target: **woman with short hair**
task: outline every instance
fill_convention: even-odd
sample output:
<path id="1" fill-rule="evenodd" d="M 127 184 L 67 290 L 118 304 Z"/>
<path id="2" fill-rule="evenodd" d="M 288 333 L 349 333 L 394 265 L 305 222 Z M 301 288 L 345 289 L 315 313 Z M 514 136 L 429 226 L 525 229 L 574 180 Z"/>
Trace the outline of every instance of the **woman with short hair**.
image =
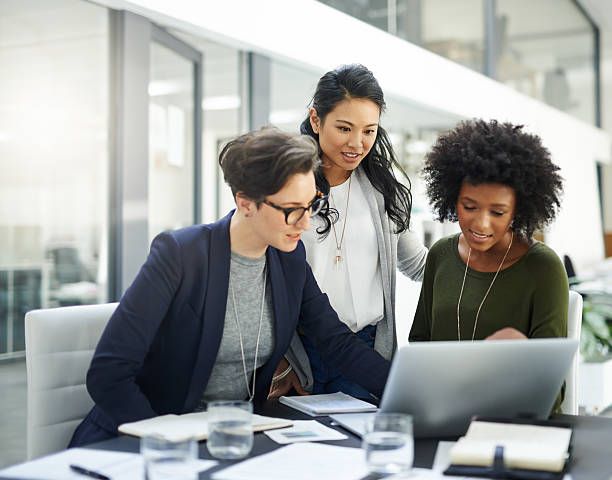
<path id="1" fill-rule="evenodd" d="M 287 349 L 298 326 L 319 349 L 322 356 L 335 365 L 347 376 L 375 394 L 382 393 L 390 363 L 357 339 L 338 318 L 319 288 L 306 261 L 301 235 L 310 226 L 310 218 L 326 206 L 326 197 L 317 190 L 313 172 L 319 163 L 315 141 L 305 136 L 288 134 L 273 128 L 243 135 L 225 145 L 220 156 L 221 168 L 235 198 L 236 208 L 218 222 L 161 233 L 153 241 L 149 256 L 132 284 L 126 291 L 100 339 L 87 375 L 87 389 L 96 404 L 74 433 L 71 447 L 115 437 L 120 424 L 166 414 L 181 414 L 203 409 L 209 400 L 266 400 L 274 370 Z"/>

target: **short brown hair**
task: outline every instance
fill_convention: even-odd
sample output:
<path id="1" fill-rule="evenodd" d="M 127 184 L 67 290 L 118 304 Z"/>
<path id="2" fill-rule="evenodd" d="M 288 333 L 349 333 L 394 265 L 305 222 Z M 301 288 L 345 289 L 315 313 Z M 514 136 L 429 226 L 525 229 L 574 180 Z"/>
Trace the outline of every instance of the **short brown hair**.
<path id="1" fill-rule="evenodd" d="M 260 204 L 269 195 L 273 195 L 281 189 L 293 174 L 313 172 L 320 164 L 317 143 L 308 136 L 284 132 L 274 127 L 264 127 L 262 129 L 244 134 L 226 144 L 219 155 L 219 163 L 223 171 L 225 181 L 230 186 L 234 196 L 239 192 Z"/>

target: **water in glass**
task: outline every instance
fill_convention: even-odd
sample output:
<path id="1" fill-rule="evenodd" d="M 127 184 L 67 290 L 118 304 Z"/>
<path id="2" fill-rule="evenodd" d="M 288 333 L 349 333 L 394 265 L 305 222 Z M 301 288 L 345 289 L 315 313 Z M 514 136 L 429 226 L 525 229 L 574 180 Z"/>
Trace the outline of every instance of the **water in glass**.
<path id="1" fill-rule="evenodd" d="M 141 438 L 141 453 L 144 460 L 145 476 L 146 480 L 197 480 L 198 474 L 195 468 L 194 461 L 197 457 L 197 442 L 193 439 L 182 441 L 174 441 L 155 436 Z"/>
<path id="2" fill-rule="evenodd" d="M 222 459 L 235 459 L 244 458 L 251 451 L 253 443 L 252 418 L 252 405 L 248 402 L 209 402 L 208 407 L 208 431 L 207 448 L 212 456 Z"/>
<path id="3" fill-rule="evenodd" d="M 383 474 L 393 474 L 409 472 L 412 468 L 414 452 L 414 445 L 412 431 L 412 423 L 410 415 L 396 414 L 378 414 L 367 426 L 362 445 L 365 452 L 366 462 L 371 472 Z"/>

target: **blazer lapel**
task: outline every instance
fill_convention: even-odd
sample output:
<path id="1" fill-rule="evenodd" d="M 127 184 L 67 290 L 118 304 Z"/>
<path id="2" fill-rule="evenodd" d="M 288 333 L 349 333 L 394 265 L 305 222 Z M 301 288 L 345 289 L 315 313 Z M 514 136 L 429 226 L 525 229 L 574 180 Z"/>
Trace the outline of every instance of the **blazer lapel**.
<path id="1" fill-rule="evenodd" d="M 281 265 L 278 251 L 269 246 L 267 254 L 268 266 L 270 279 L 274 316 L 275 340 L 274 354 L 281 344 L 288 343 L 290 340 L 297 325 L 290 321 L 289 302 L 288 300 L 287 287 L 291 281 L 287 279 Z"/>
<path id="2" fill-rule="evenodd" d="M 191 412 L 197 407 L 209 378 L 217 356 L 223 332 L 226 309 L 228 290 L 231 256 L 229 230 L 230 223 L 233 212 L 232 212 L 215 224 L 211 232 L 207 254 L 208 260 L 207 278 L 202 280 L 202 286 L 206 285 L 205 300 L 201 315 L 202 324 L 200 345 L 184 407 L 184 412 Z"/>

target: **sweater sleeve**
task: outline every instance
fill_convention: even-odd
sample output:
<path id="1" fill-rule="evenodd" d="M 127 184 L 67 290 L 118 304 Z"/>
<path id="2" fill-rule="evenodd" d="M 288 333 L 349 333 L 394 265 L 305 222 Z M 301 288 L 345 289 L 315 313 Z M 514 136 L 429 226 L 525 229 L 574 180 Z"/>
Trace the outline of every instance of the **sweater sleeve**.
<path id="1" fill-rule="evenodd" d="M 415 281 L 421 281 L 423 277 L 426 261 L 428 251 L 414 232 L 409 231 L 405 231 L 398 235 L 397 254 L 398 258 L 397 267 L 401 273 Z"/>
<path id="2" fill-rule="evenodd" d="M 535 257 L 530 267 L 531 272 L 537 283 L 533 294 L 532 305 L 532 313 L 528 337 L 535 338 L 567 337 L 567 325 L 569 293 L 568 279 L 564 268 L 556 253 L 544 245 Z"/>

